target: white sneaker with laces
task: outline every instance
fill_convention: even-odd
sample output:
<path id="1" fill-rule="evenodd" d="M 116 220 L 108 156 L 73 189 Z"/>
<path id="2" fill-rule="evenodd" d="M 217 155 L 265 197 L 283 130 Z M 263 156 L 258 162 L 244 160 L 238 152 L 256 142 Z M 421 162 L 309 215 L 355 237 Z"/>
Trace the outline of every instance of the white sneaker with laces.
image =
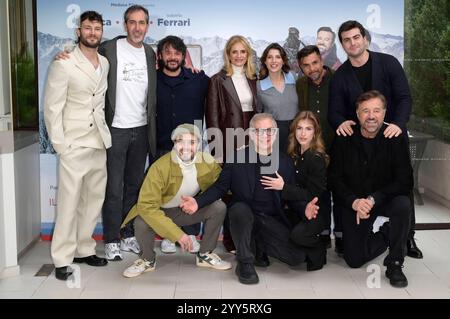
<path id="1" fill-rule="evenodd" d="M 105 244 L 105 255 L 107 260 L 115 261 L 119 261 L 123 259 L 122 255 L 120 251 L 120 247 L 119 243 L 107 243 L 109 244 Z"/>
<path id="2" fill-rule="evenodd" d="M 176 253 L 176 246 L 174 242 L 173 244 L 170 240 L 166 239 L 163 239 L 161 242 L 161 251 L 166 254 L 169 254 Z"/>
<path id="3" fill-rule="evenodd" d="M 140 248 L 138 243 L 136 239 L 136 237 L 131 237 L 127 238 L 121 239 L 120 248 L 120 250 L 130 252 L 130 251 L 135 253 L 138 254 L 140 253 Z"/>
<path id="4" fill-rule="evenodd" d="M 189 235 L 190 239 L 191 238 L 193 245 L 193 246 L 192 250 L 188 251 L 191 253 L 196 253 L 198 252 L 200 248 L 200 244 L 197 240 L 195 235 Z"/>
<path id="5" fill-rule="evenodd" d="M 156 263 L 156 259 L 150 262 L 145 259 L 137 259 L 134 263 L 123 272 L 123 276 L 129 278 L 137 277 L 138 276 L 145 272 L 153 271 L 155 269 Z"/>
<path id="6" fill-rule="evenodd" d="M 196 259 L 196 265 L 200 267 L 208 267 L 220 270 L 227 270 L 232 268 L 230 267 L 232 267 L 230 262 L 224 261 L 216 254 L 211 252 L 203 254 L 197 252 Z"/>

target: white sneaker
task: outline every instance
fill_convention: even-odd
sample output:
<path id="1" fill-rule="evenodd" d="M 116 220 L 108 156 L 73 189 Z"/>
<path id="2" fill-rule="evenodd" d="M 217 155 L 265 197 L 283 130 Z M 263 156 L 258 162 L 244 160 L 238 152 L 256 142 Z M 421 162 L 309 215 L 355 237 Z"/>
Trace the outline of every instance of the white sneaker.
<path id="1" fill-rule="evenodd" d="M 136 237 L 131 237 L 127 238 L 121 239 L 120 248 L 120 250 L 129 252 L 130 251 L 135 252 L 133 253 L 139 254 L 140 252 L 140 248 L 138 243 L 136 239 Z"/>
<path id="2" fill-rule="evenodd" d="M 129 278 L 137 277 L 138 276 L 145 272 L 153 271 L 155 269 L 156 263 L 156 259 L 150 262 L 144 259 L 137 259 L 134 263 L 123 272 L 123 276 Z"/>
<path id="3" fill-rule="evenodd" d="M 116 261 L 122 260 L 123 259 L 122 255 L 120 251 L 120 245 L 117 243 L 107 243 L 109 244 L 105 244 L 105 255 L 107 260 Z"/>
<path id="4" fill-rule="evenodd" d="M 170 240 L 166 239 L 163 239 L 161 243 L 161 251 L 164 253 L 169 254 L 176 253 L 176 246 L 174 242 L 173 244 Z"/>
<path id="5" fill-rule="evenodd" d="M 223 261 L 217 254 L 210 252 L 211 253 L 207 253 L 203 254 L 197 253 L 196 258 L 196 265 L 200 267 L 208 267 L 220 270 L 227 270 L 232 268 L 230 267 L 232 267 L 230 262 Z"/>
<path id="6" fill-rule="evenodd" d="M 197 240 L 195 235 L 189 235 L 190 239 L 191 238 L 193 245 L 193 246 L 192 250 L 188 251 L 191 253 L 197 253 L 200 249 L 200 244 Z"/>

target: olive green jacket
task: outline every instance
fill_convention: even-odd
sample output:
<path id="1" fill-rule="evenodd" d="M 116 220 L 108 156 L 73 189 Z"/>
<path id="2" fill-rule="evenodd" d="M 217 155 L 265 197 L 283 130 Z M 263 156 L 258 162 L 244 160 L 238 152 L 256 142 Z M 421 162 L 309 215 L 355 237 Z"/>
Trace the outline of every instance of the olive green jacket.
<path id="1" fill-rule="evenodd" d="M 136 217 L 141 216 L 148 225 L 160 236 L 174 242 L 178 241 L 184 233 L 169 217 L 168 218 L 160 207 L 167 203 L 176 195 L 182 184 L 183 176 L 174 151 L 172 151 L 156 161 L 150 168 L 141 188 L 137 204 L 133 206 L 124 221 L 122 227 Z M 202 193 L 215 182 L 220 175 L 221 169 L 209 153 L 197 152 L 195 164 L 197 171 L 197 180 Z"/>

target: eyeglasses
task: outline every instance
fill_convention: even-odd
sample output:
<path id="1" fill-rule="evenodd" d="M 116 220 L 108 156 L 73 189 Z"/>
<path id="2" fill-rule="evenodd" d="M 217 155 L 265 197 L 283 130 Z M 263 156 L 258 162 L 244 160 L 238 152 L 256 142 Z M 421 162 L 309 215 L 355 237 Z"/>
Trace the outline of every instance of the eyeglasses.
<path id="1" fill-rule="evenodd" d="M 263 136 L 265 134 L 269 136 L 271 136 L 275 135 L 278 129 L 276 128 L 253 128 L 252 130 L 255 134 L 259 136 Z"/>

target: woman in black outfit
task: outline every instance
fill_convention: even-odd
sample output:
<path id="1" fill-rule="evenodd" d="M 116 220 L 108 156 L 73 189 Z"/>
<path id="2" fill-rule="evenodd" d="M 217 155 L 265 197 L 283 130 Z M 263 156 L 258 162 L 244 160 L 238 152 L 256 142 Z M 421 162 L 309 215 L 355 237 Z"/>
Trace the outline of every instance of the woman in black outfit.
<path id="1" fill-rule="evenodd" d="M 308 271 L 321 269 L 326 262 L 326 249 L 319 236 L 324 227 L 323 219 L 326 214 L 323 210 L 320 199 L 326 191 L 326 169 L 328 162 L 328 156 L 325 152 L 325 148 L 322 136 L 320 124 L 316 116 L 311 111 L 303 111 L 298 114 L 291 124 L 288 140 L 288 154 L 294 160 L 296 172 L 296 185 L 285 184 L 283 180 L 279 175 L 277 178 L 265 177 L 262 181 L 264 186 L 276 189 L 282 190 L 282 197 L 286 200 L 298 200 L 308 202 L 318 196 L 320 211 L 316 216 L 307 216 L 290 211 L 287 212 L 290 220 L 293 226 L 291 233 L 291 240 L 305 250 L 307 257 L 307 269 Z"/>

